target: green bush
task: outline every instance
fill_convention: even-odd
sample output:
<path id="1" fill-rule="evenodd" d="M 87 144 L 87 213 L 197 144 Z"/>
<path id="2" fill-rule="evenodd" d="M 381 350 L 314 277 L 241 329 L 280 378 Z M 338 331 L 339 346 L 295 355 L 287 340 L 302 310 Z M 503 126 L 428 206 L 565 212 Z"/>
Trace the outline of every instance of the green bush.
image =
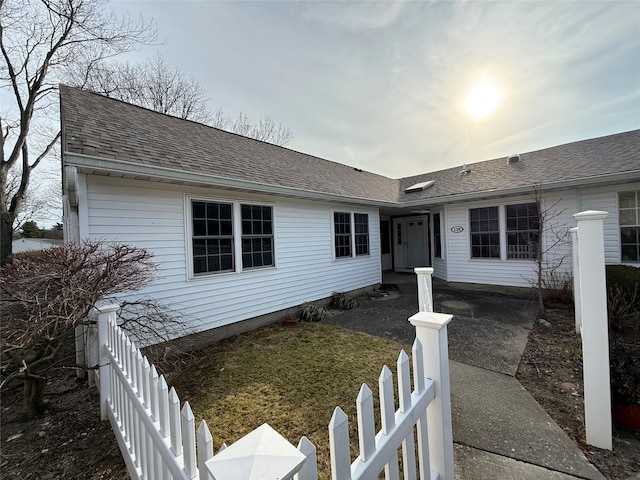
<path id="1" fill-rule="evenodd" d="M 324 320 L 330 316 L 329 311 L 323 306 L 310 303 L 304 303 L 301 307 L 298 313 L 299 318 L 306 322 L 318 322 Z"/>
<path id="2" fill-rule="evenodd" d="M 347 293 L 341 292 L 334 292 L 332 296 L 331 307 L 342 310 L 347 310 L 357 308 L 359 304 L 357 299 L 351 295 Z"/>

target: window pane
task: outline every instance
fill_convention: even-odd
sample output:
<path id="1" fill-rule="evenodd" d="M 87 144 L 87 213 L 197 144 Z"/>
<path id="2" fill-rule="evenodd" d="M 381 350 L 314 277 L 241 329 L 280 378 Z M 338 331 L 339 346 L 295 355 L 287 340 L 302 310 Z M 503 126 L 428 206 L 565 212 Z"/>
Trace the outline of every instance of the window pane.
<path id="1" fill-rule="evenodd" d="M 218 218 L 222 219 L 231 220 L 232 216 L 232 206 L 229 204 L 220 204 L 220 208 L 219 209 L 220 213 L 220 217 Z"/>
<path id="2" fill-rule="evenodd" d="M 194 267 L 194 274 L 202 273 L 207 271 L 207 266 L 206 257 L 194 257 L 193 263 Z"/>
<path id="3" fill-rule="evenodd" d="M 636 217 L 636 209 L 621 209 L 619 213 L 619 221 L 620 225 L 638 225 Z"/>
<path id="4" fill-rule="evenodd" d="M 194 255 L 205 255 L 206 253 L 206 240 L 202 239 L 194 239 L 193 242 L 193 247 Z"/>
<path id="5" fill-rule="evenodd" d="M 207 254 L 210 255 L 219 255 L 220 251 L 220 249 L 219 240 L 215 239 L 210 239 L 208 240 L 207 241 Z"/>
<path id="6" fill-rule="evenodd" d="M 247 220 L 243 220 L 242 223 L 242 234 L 245 235 L 249 235 L 252 233 L 251 228 L 251 221 Z"/>
<path id="7" fill-rule="evenodd" d="M 638 245 L 622 245 L 621 252 L 622 250 L 622 262 L 636 262 L 640 261 L 638 254 Z"/>
<path id="8" fill-rule="evenodd" d="M 204 220 L 194 220 L 193 223 L 193 235 L 196 236 L 206 236 L 206 221 Z"/>
<path id="9" fill-rule="evenodd" d="M 244 253 L 242 256 L 243 268 L 249 268 L 253 267 L 252 258 L 252 254 L 250 253 Z"/>
<path id="10" fill-rule="evenodd" d="M 220 234 L 224 236 L 228 236 L 232 235 L 232 222 L 230 221 L 225 220 L 220 222 Z"/>
<path id="11" fill-rule="evenodd" d="M 232 255 L 221 255 L 220 260 L 221 270 L 232 270 L 233 268 L 233 264 Z"/>
<path id="12" fill-rule="evenodd" d="M 243 220 L 246 219 L 251 219 L 251 206 L 247 205 L 242 205 L 241 208 L 241 215 Z"/>
<path id="13" fill-rule="evenodd" d="M 619 208 L 636 208 L 636 192 L 619 192 Z"/>
<path id="14" fill-rule="evenodd" d="M 194 219 L 197 218 L 204 218 L 205 216 L 205 203 L 203 202 L 192 202 L 192 215 Z"/>
<path id="15" fill-rule="evenodd" d="M 212 219 L 219 219 L 219 205 L 216 203 L 207 203 L 207 218 Z"/>
<path id="16" fill-rule="evenodd" d="M 219 225 L 219 221 L 217 220 L 207 220 L 207 235 L 212 236 L 218 236 L 220 233 Z"/>
<path id="17" fill-rule="evenodd" d="M 626 227 L 621 229 L 621 243 L 626 244 L 633 244 L 638 243 L 638 232 L 640 228 L 634 227 Z"/>

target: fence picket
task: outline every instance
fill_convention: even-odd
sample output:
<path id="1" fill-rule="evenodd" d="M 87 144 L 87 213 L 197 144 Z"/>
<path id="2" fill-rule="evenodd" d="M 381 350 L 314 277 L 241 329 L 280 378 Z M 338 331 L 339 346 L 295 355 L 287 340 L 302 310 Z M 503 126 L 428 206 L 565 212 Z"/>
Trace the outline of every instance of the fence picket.
<path id="1" fill-rule="evenodd" d="M 193 413 L 188 401 L 185 401 L 184 405 L 181 411 L 182 439 L 183 443 L 183 459 L 185 471 L 189 476 L 189 478 L 195 478 L 197 474 L 196 461 L 195 428 L 195 421 Z"/>
<path id="2" fill-rule="evenodd" d="M 336 407 L 329 424 L 329 434 L 331 461 L 332 480 L 351 480 L 350 449 L 348 429 L 348 419 L 345 413 L 340 407 Z"/>
<path id="3" fill-rule="evenodd" d="M 381 416 L 381 434 L 388 435 L 395 425 L 395 411 L 392 373 L 386 365 L 383 368 L 379 378 L 379 389 Z M 393 450 L 395 451 L 389 456 L 389 460 L 385 467 L 385 478 L 388 480 L 399 480 L 399 474 L 397 450 Z"/>
<path id="4" fill-rule="evenodd" d="M 306 436 L 302 436 L 297 447 L 299 451 L 305 455 L 306 459 L 300 471 L 294 475 L 293 480 L 317 480 L 318 478 L 316 451 L 316 447 L 308 440 Z"/>
<path id="5" fill-rule="evenodd" d="M 180 411 L 180 400 L 173 386 L 169 392 L 168 402 L 169 410 L 169 427 L 171 448 L 176 456 L 182 455 L 182 433 Z"/>
<path id="6" fill-rule="evenodd" d="M 418 474 L 421 479 L 426 479 L 430 477 L 430 470 L 429 447 L 427 425 L 427 410 L 421 412 L 416 423 L 416 428 L 418 448 Z M 421 394 L 425 388 L 425 383 L 422 345 L 416 337 L 412 347 L 412 355 L 414 390 L 415 394 Z"/>
<path id="7" fill-rule="evenodd" d="M 356 400 L 359 438 L 360 460 L 364 462 L 368 460 L 375 450 L 375 430 L 374 415 L 373 396 L 369 387 L 365 384 L 363 384 Z"/>
<path id="8" fill-rule="evenodd" d="M 142 385 L 142 389 L 144 404 L 145 407 L 151 409 L 151 403 L 150 384 L 151 376 L 150 369 L 150 365 L 145 355 L 142 359 L 142 376 L 143 380 Z"/>
<path id="9" fill-rule="evenodd" d="M 409 358 L 403 349 L 397 359 L 398 384 L 399 406 L 399 413 L 406 414 L 410 411 L 412 403 L 411 394 L 411 382 L 409 364 Z M 415 446 L 413 428 L 410 433 L 402 443 L 403 469 L 405 480 L 414 480 L 416 476 Z"/>
<path id="10" fill-rule="evenodd" d="M 169 404 L 168 387 L 164 375 L 160 375 L 158 382 L 158 400 L 159 414 L 160 432 L 164 438 L 168 437 L 170 432 L 169 411 Z"/>
<path id="11" fill-rule="evenodd" d="M 154 421 L 159 421 L 159 400 L 158 389 L 159 387 L 158 380 L 159 382 L 157 370 L 154 365 L 151 365 L 150 372 L 150 400 L 151 416 Z"/>
<path id="12" fill-rule="evenodd" d="M 213 439 L 205 420 L 202 420 L 197 430 L 197 459 L 199 474 L 199 480 L 210 480 L 210 476 L 206 467 L 204 466 L 206 461 L 213 457 Z"/>

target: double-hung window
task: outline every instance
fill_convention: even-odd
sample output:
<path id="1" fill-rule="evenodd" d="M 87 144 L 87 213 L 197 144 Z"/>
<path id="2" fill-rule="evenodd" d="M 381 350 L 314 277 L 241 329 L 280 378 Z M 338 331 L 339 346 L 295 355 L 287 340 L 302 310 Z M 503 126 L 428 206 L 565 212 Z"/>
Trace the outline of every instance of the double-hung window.
<path id="1" fill-rule="evenodd" d="M 233 232 L 233 205 L 229 203 L 198 201 L 192 201 L 192 215 L 193 229 L 192 233 L 193 271 L 194 275 L 217 272 L 234 271 Z"/>
<path id="2" fill-rule="evenodd" d="M 273 245 L 272 207 L 268 206 L 241 204 L 242 230 L 242 264 L 244 269 L 249 268 L 270 266 L 274 266 Z"/>
<path id="3" fill-rule="evenodd" d="M 619 218 L 621 245 L 621 262 L 626 263 L 640 263 L 640 191 L 629 191 L 627 192 L 619 192 L 618 196 L 619 204 Z"/>
<path id="4" fill-rule="evenodd" d="M 357 256 L 362 255 L 369 255 L 369 235 L 368 218 L 368 214 L 354 213 L 355 237 L 355 248 Z"/>
<path id="5" fill-rule="evenodd" d="M 351 248 L 351 214 L 348 212 L 334 212 L 334 232 L 335 258 L 352 257 Z"/>
<path id="6" fill-rule="evenodd" d="M 498 206 L 494 207 L 476 208 L 470 210 L 471 258 L 500 258 L 500 236 Z"/>
<path id="7" fill-rule="evenodd" d="M 273 207 L 269 206 L 239 203 L 201 200 L 192 199 L 190 203 L 191 211 L 191 245 L 193 276 L 200 276 L 211 273 L 231 272 L 275 265 L 274 248 Z"/>
<path id="8" fill-rule="evenodd" d="M 538 209 L 536 203 L 527 203 L 529 204 L 509 205 L 506 206 L 506 225 L 507 247 L 507 259 L 535 259 L 537 255 L 539 239 L 539 220 Z"/>
<path id="9" fill-rule="evenodd" d="M 369 218 L 368 214 L 335 211 L 333 214 L 334 252 L 335 258 L 346 258 L 354 256 L 369 255 Z"/>

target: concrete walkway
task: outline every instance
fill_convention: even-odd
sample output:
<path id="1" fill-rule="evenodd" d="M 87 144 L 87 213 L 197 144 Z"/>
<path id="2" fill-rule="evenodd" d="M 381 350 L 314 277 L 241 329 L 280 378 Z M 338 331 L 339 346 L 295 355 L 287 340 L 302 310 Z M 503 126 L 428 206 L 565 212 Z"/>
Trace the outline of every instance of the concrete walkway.
<path id="1" fill-rule="evenodd" d="M 520 289 L 505 289 L 502 295 L 463 285 L 452 285 L 434 281 L 434 311 L 455 315 L 448 327 L 451 382 L 452 412 L 456 478 L 460 480 L 496 479 L 551 480 L 583 478 L 596 480 L 605 478 L 587 461 L 582 452 L 514 377 L 538 308 Z M 417 290 L 415 274 L 385 274 L 384 283 L 399 286 L 386 299 L 378 300 L 331 318 L 328 323 L 392 339 L 410 347 L 416 333 L 407 319 L 417 311 Z"/>

